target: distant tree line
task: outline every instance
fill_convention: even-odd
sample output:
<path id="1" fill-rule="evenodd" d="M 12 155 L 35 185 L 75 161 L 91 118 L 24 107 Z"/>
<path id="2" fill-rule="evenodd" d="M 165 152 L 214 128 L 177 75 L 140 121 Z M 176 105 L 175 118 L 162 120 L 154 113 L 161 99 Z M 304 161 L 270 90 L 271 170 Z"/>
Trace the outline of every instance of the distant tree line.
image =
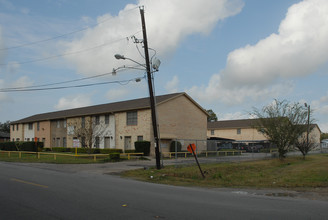
<path id="1" fill-rule="evenodd" d="M 3 132 L 10 133 L 10 121 L 9 120 L 5 122 L 4 123 L 0 122 L 0 131 Z"/>

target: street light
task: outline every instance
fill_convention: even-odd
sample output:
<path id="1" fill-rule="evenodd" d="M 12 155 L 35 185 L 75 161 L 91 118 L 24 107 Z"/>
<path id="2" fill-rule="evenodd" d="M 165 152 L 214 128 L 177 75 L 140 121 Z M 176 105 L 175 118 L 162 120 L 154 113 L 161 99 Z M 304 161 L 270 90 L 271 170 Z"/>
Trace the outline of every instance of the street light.
<path id="1" fill-rule="evenodd" d="M 309 105 L 306 103 L 304 103 L 304 106 L 307 107 L 307 117 L 308 115 L 307 124 L 307 148 L 309 144 L 309 135 L 310 121 L 310 105 Z"/>
<path id="2" fill-rule="evenodd" d="M 145 68 L 146 68 L 145 64 L 142 64 L 132 59 L 128 58 L 123 55 L 117 54 L 115 54 L 114 57 L 119 60 L 119 59 L 128 60 L 129 60 Z"/>
<path id="3" fill-rule="evenodd" d="M 150 68 L 149 60 L 148 62 L 146 58 L 147 65 L 142 64 L 132 59 L 119 54 L 115 54 L 114 57 L 117 59 L 129 60 L 143 67 L 143 70 L 146 70 L 147 74 L 149 91 L 150 96 L 150 100 L 151 112 L 153 128 L 154 139 L 155 151 L 156 161 L 156 165 L 157 169 L 161 168 L 160 162 L 159 143 L 159 136 L 157 128 L 158 127 L 156 113 L 156 107 L 153 89 L 152 82 L 152 78 L 151 74 L 158 71 L 161 62 L 157 59 L 155 59 L 152 66 Z M 116 75 L 116 71 L 114 68 L 113 70 L 113 74 L 115 73 Z M 124 66 L 123 68 L 130 68 L 125 66 Z M 131 68 L 134 69 L 139 69 L 137 68 Z"/>

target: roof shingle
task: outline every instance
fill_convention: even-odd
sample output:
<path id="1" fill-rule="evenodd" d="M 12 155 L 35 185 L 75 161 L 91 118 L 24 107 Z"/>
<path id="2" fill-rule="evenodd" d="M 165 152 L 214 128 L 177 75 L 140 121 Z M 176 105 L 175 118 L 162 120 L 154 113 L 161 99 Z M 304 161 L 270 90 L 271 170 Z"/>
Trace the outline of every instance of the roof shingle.
<path id="1" fill-rule="evenodd" d="M 145 109 L 150 108 L 150 101 L 148 97 L 147 98 L 143 98 L 131 100 L 112 103 L 98 105 L 78 108 L 59 111 L 46 113 L 38 114 L 28 117 L 15 121 L 11 122 L 11 124 L 24 123 L 39 121 L 62 119 L 72 117 L 84 116 L 89 115 L 96 115 L 108 113 L 112 113 L 132 110 Z M 156 101 L 157 105 L 169 100 L 185 94 L 186 93 L 175 93 L 171 94 L 156 96 Z"/>

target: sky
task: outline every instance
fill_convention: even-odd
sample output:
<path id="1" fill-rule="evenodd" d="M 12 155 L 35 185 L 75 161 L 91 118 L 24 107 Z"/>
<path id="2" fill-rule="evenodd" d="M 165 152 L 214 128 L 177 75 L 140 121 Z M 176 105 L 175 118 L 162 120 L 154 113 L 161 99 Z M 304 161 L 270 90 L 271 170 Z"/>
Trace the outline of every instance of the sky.
<path id="1" fill-rule="evenodd" d="M 292 102 L 306 103 L 311 106 L 312 115 L 322 132 L 328 132 L 328 5 L 327 0 L 183 0 L 119 0 L 81 0 L 77 1 L 59 0 L 0 0 L 0 122 L 18 120 L 36 114 L 73 108 L 140 98 L 149 96 L 148 85 L 145 79 L 145 71 L 136 69 L 137 65 L 129 60 L 116 60 L 114 54 L 120 54 L 144 65 L 142 41 L 142 31 L 139 5 L 144 7 L 150 57 L 161 60 L 159 71 L 154 73 L 154 83 L 156 95 L 185 92 L 206 109 L 212 109 L 217 115 L 219 120 L 247 119 L 254 108 L 260 109 L 277 99 Z M 8 92 L 8 88 L 26 88 L 30 89 L 56 87 L 58 89 Z M 103 84 L 84 87 L 72 87 L 74 86 L 99 83 Z M 113 69 L 117 69 L 116 74 L 112 74 Z"/>

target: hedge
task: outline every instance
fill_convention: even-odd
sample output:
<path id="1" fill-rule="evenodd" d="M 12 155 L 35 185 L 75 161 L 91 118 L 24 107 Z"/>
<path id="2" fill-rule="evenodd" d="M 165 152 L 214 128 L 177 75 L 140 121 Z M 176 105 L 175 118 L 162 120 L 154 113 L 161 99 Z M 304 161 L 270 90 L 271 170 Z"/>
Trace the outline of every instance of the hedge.
<path id="1" fill-rule="evenodd" d="M 137 150 L 134 150 L 138 153 L 144 153 L 144 156 L 149 156 L 150 152 L 150 142 L 148 141 L 136 141 L 135 144 L 135 149 Z"/>
<path id="2" fill-rule="evenodd" d="M 182 145 L 181 144 L 179 141 L 172 141 L 170 145 L 170 152 L 176 152 L 176 149 L 175 148 L 177 144 L 177 152 L 181 152 Z"/>
<path id="3" fill-rule="evenodd" d="M 24 151 L 37 152 L 42 150 L 43 146 L 43 142 L 35 142 L 29 141 L 31 142 L 1 142 L 0 145 L 0 150 L 9 151 Z"/>
<path id="4" fill-rule="evenodd" d="M 121 153 L 122 153 L 122 150 L 120 149 L 109 149 L 89 148 L 77 148 L 77 154 L 78 153 L 82 153 L 99 154 Z M 61 152 L 70 152 L 75 153 L 76 149 L 76 148 L 72 148 L 58 147 L 54 147 L 52 148 L 47 148 L 43 149 L 46 151 Z"/>

